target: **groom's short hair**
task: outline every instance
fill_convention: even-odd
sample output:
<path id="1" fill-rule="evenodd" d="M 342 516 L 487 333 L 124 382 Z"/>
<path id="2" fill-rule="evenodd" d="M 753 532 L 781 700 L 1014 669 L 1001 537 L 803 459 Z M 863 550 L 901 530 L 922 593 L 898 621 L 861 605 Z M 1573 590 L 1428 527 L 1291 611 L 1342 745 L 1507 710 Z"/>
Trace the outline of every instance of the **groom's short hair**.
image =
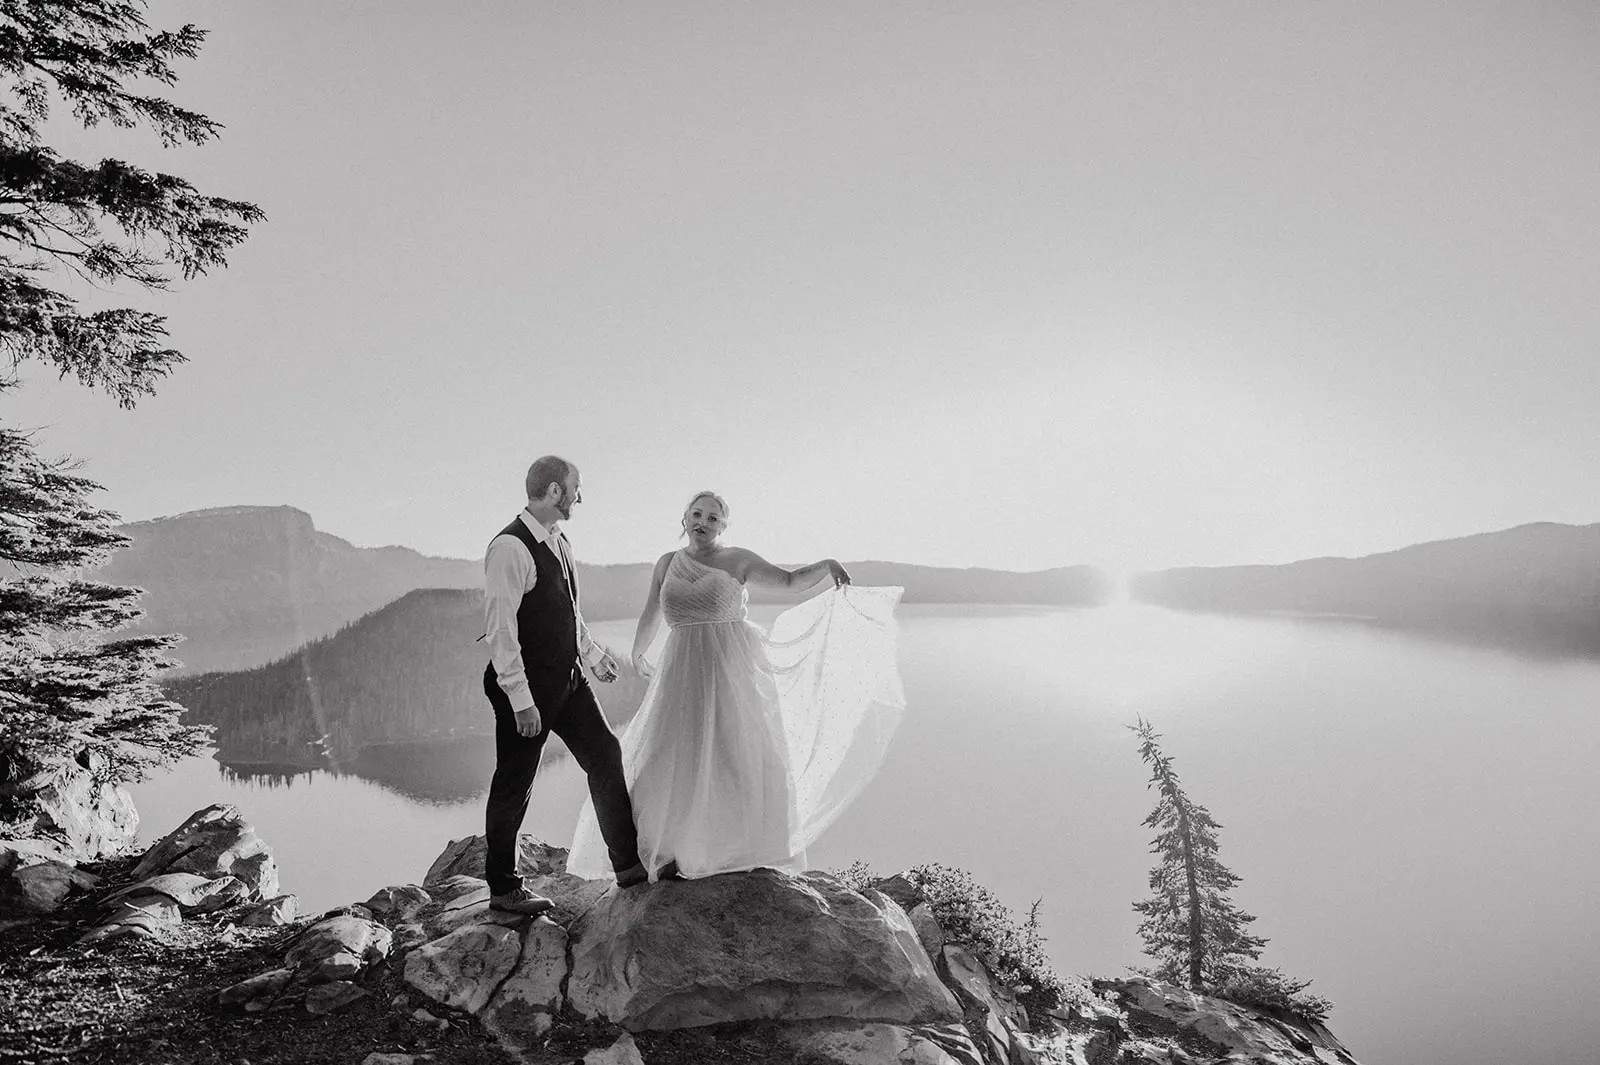
<path id="1" fill-rule="evenodd" d="M 565 486 L 566 481 L 572 470 L 572 464 L 560 456 L 546 455 L 535 460 L 529 467 L 525 481 L 526 494 L 530 502 L 543 497 L 552 482 Z"/>

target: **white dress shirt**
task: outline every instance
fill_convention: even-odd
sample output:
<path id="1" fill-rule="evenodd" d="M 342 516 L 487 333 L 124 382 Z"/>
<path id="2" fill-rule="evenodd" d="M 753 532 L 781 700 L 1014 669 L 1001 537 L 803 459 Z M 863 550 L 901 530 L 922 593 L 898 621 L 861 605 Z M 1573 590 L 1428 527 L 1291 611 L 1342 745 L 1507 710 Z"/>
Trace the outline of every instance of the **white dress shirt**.
<path id="1" fill-rule="evenodd" d="M 485 585 L 486 637 L 497 681 L 509 700 L 514 712 L 535 707 L 518 638 L 517 613 L 523 597 L 536 586 L 537 568 L 527 547 L 518 537 L 503 532 L 491 541 L 485 557 Z M 551 548 L 571 584 L 572 558 L 564 535 L 556 526 L 548 530 L 525 509 L 518 517 L 536 540 Z M 592 666 L 597 664 L 606 651 L 592 638 L 574 602 L 578 650 L 583 659 Z"/>

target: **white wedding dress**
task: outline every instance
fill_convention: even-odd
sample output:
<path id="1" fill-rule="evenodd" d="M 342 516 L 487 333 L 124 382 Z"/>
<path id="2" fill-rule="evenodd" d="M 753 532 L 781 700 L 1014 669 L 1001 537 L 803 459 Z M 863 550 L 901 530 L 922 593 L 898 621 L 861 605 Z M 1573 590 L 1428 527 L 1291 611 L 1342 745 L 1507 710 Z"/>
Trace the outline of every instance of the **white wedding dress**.
<path id="1" fill-rule="evenodd" d="M 805 850 L 864 788 L 878 769 L 905 705 L 897 664 L 894 610 L 904 589 L 896 587 L 848 587 L 813 597 L 779 614 L 769 634 L 747 619 L 747 591 L 735 576 L 678 552 L 671 560 L 659 593 L 668 635 L 640 709 L 620 738 L 643 864 L 653 875 L 672 860 L 686 877 L 762 867 L 804 869 Z M 584 803 L 568 863 L 569 871 L 594 879 L 612 872 L 591 804 Z"/>

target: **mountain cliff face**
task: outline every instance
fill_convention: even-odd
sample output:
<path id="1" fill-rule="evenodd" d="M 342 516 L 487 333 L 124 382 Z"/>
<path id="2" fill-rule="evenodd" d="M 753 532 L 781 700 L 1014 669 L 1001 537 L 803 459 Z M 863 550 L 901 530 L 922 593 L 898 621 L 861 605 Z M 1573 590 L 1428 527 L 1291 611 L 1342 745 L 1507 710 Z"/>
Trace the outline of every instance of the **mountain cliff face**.
<path id="1" fill-rule="evenodd" d="M 1321 558 L 1284 565 L 1176 569 L 1136 575 L 1129 584 L 1135 600 L 1185 609 L 1234 613 L 1285 612 L 1347 616 L 1387 626 L 1555 653 L 1600 654 L 1600 524 L 1581 526 L 1539 522 L 1502 531 L 1422 544 L 1360 558 Z"/>
<path id="2" fill-rule="evenodd" d="M 310 515 L 291 507 L 224 507 L 122 526 L 134 541 L 93 574 L 97 579 L 146 588 L 142 603 L 148 615 L 132 631 L 143 633 L 179 632 L 187 638 L 173 653 L 182 663 L 180 673 L 256 665 L 277 657 L 419 587 L 481 587 L 481 566 L 475 562 L 429 557 L 404 547 L 360 548 L 314 528 Z"/>
<path id="3" fill-rule="evenodd" d="M 146 617 L 130 633 L 179 633 L 187 637 L 174 654 L 181 664 L 173 676 L 252 668 L 271 662 L 419 588 L 482 589 L 482 561 L 429 557 L 405 547 L 360 548 L 315 528 L 309 515 L 290 506 L 218 508 L 122 526 L 134 541 L 93 574 L 98 579 L 145 588 Z M 878 562 L 849 563 L 858 583 L 904 585 L 906 602 L 982 602 L 1091 605 L 1108 600 L 1111 584 L 1103 572 L 1084 565 L 1029 574 L 977 569 L 949 569 Z M 653 563 L 590 566 L 578 564 L 584 613 L 589 621 L 636 617 L 643 607 Z M 757 602 L 795 601 L 802 596 L 767 593 L 754 596 Z"/>

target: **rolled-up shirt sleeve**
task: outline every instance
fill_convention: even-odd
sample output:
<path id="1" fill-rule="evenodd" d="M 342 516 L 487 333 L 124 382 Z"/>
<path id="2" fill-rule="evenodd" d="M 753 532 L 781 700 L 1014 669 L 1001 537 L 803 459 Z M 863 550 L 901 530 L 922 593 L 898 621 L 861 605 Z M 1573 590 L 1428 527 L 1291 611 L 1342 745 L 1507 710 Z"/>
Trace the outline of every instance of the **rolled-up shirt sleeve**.
<path id="1" fill-rule="evenodd" d="M 590 667 L 598 667 L 600 661 L 606 653 L 606 648 L 593 638 L 575 604 L 575 610 L 578 646 L 580 655 Z"/>
<path id="2" fill-rule="evenodd" d="M 518 638 L 517 611 L 523 597 L 533 586 L 536 576 L 533 560 L 521 542 L 511 535 L 500 535 L 490 543 L 485 559 L 485 631 L 496 679 L 514 711 L 527 710 L 535 705 L 530 688 Z"/>

